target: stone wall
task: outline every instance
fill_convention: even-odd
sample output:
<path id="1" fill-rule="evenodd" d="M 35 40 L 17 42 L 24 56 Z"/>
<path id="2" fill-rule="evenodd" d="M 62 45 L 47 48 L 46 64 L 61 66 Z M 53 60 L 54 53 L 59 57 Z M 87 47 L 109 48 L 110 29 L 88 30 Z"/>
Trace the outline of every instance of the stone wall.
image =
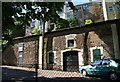
<path id="1" fill-rule="evenodd" d="M 2 54 L 2 64 L 9 65 L 17 65 L 17 59 L 18 59 L 17 55 L 18 51 L 17 53 L 18 49 L 17 44 L 12 45 L 14 46 L 9 46 Z"/>
<path id="2" fill-rule="evenodd" d="M 67 51 L 74 50 L 80 52 L 82 48 L 83 52 L 84 50 L 84 44 L 86 43 L 88 50 L 87 49 L 88 57 L 88 63 L 90 63 L 92 59 L 91 54 L 91 48 L 103 47 L 103 53 L 102 58 L 115 58 L 114 52 L 112 32 L 111 29 L 111 24 L 115 22 L 113 21 L 106 21 L 105 23 L 93 24 L 86 26 L 73 28 L 57 31 L 55 32 L 45 33 L 45 39 L 44 46 L 45 44 L 44 53 L 44 62 L 46 66 L 44 67 L 50 67 L 56 70 L 62 70 L 63 68 L 62 64 L 61 66 L 62 59 L 61 55 L 63 51 Z M 24 43 L 23 50 L 23 55 L 22 66 L 29 66 L 27 65 L 33 66 L 35 63 L 35 56 L 37 52 L 38 48 L 38 42 L 39 36 L 41 36 L 42 35 L 34 36 L 35 35 L 31 36 L 20 38 L 14 40 L 14 45 L 12 45 L 7 48 L 3 54 L 2 58 L 3 64 L 12 65 L 18 65 L 18 50 L 19 50 L 18 45 L 21 41 L 22 42 Z M 66 47 L 66 36 L 70 35 L 73 34 L 75 35 L 74 40 L 76 45 L 74 47 L 70 48 Z M 47 59 L 47 54 L 52 51 L 54 51 L 56 55 L 55 63 L 51 65 L 48 64 Z M 87 40 L 85 40 L 85 33 L 86 33 L 88 32 Z M 82 54 L 83 58 L 87 56 L 84 53 Z M 119 21 L 118 19 L 117 30 L 119 27 Z M 41 55 L 43 54 L 39 54 L 40 55 L 39 57 L 43 56 Z M 39 46 L 39 48 L 40 48 L 42 44 Z M 119 35 L 117 36 L 120 37 Z M 43 58 L 38 58 L 41 59 Z M 117 32 L 119 33 L 119 31 Z"/>
<path id="3" fill-rule="evenodd" d="M 3 51 L 3 59 L 2 57 L 3 61 L 3 64 L 10 65 L 26 66 L 30 67 L 33 66 L 34 66 L 35 62 L 35 55 L 37 54 L 38 46 L 38 37 L 36 36 L 32 37 L 25 37 L 17 39 L 14 40 L 14 45 L 9 46 L 5 51 L 4 53 Z M 19 65 L 18 63 L 18 59 L 19 47 L 19 43 L 22 42 L 23 42 L 23 52 L 22 50 L 23 54 L 22 59 L 22 64 Z"/>
<path id="4" fill-rule="evenodd" d="M 73 50 L 82 49 L 84 50 L 85 37 L 85 33 L 83 32 L 78 33 L 78 30 L 73 30 L 77 32 L 76 33 L 72 33 L 72 32 L 67 34 L 67 32 L 66 30 L 66 35 L 62 35 L 62 33 L 54 35 L 55 36 L 50 35 L 52 36 L 52 45 L 50 46 L 51 47 L 47 46 L 46 53 L 50 51 L 56 51 L 56 64 L 51 65 L 47 64 L 49 69 L 49 66 L 53 68 L 52 69 L 58 70 L 62 70 L 64 68 L 61 65 L 61 52 L 64 50 L 68 50 L 72 51 Z M 113 55 L 114 51 L 113 44 L 112 36 L 112 32 L 110 26 L 110 25 L 105 25 L 101 26 L 101 28 L 96 29 L 93 31 L 89 31 L 88 34 L 86 42 L 87 44 L 86 43 L 88 50 L 87 49 L 88 57 L 88 64 L 90 64 L 92 59 L 91 58 L 91 54 L 92 54 L 90 50 L 92 48 L 97 47 L 95 48 L 100 47 L 104 48 L 103 49 L 103 53 L 101 57 L 102 58 L 114 58 L 114 53 Z M 76 46 L 71 48 L 66 47 L 66 36 L 68 35 L 72 35 L 70 34 L 74 34 L 76 35 L 74 39 L 75 39 L 75 42 Z M 86 57 L 84 52 L 83 51 L 83 58 L 85 59 L 84 57 Z M 47 44 L 49 44 L 51 43 L 51 41 L 49 42 L 49 40 Z M 50 36 L 48 37 L 46 36 L 47 38 L 51 38 Z M 97 28 L 96 26 L 95 28 Z M 82 28 L 81 29 L 82 31 Z M 86 29 L 87 31 L 87 28 Z"/>

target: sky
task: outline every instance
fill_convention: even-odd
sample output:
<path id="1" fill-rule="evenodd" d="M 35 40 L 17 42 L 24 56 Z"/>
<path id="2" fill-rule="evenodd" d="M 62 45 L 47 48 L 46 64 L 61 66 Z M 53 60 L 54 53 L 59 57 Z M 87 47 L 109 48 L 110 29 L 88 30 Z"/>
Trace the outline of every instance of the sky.
<path id="1" fill-rule="evenodd" d="M 82 4 L 90 1 L 88 0 L 72 0 L 73 4 L 75 5 Z"/>
<path id="2" fill-rule="evenodd" d="M 72 0 L 73 4 L 76 5 L 86 3 L 90 1 L 88 0 Z M 94 1 L 95 0 L 93 0 L 93 1 Z"/>

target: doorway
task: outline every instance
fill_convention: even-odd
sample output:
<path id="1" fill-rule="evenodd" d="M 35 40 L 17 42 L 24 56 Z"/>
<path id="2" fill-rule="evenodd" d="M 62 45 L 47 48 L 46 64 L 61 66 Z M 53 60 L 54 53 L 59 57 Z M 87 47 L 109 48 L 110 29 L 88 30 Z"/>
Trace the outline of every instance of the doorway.
<path id="1" fill-rule="evenodd" d="M 78 51 L 66 51 L 68 52 L 64 52 L 63 55 L 63 71 L 79 71 L 78 57 Z"/>

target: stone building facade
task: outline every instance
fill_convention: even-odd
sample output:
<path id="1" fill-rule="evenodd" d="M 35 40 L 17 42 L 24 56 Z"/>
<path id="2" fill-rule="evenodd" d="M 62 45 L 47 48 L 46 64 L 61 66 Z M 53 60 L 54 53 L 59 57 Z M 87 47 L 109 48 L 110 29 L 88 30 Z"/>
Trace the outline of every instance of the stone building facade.
<path id="1" fill-rule="evenodd" d="M 97 59 L 106 58 L 115 58 L 113 44 L 112 33 L 111 26 L 109 25 L 104 25 L 106 24 L 102 25 L 101 24 L 100 28 L 96 26 L 94 28 L 96 29 L 91 30 L 86 27 L 80 28 L 72 29 L 68 31 L 68 30 L 61 31 L 53 33 L 47 36 L 46 34 L 46 39 L 49 41 L 46 41 L 46 44 L 47 46 L 45 50 L 46 55 L 44 59 L 47 64 L 43 64 L 46 65 L 45 68 L 46 69 L 53 69 L 57 70 L 72 71 L 78 71 L 81 66 L 84 65 L 85 65 L 85 61 L 87 60 L 87 64 L 91 64 L 89 63 L 92 62 Z M 86 29 L 86 33 L 84 32 Z M 86 34 L 87 33 L 89 34 Z"/>
<path id="2" fill-rule="evenodd" d="M 45 33 L 44 44 L 44 54 L 42 54 L 42 35 L 36 35 L 28 36 L 20 38 L 15 39 L 14 44 L 13 46 L 9 46 L 5 51 L 3 54 L 3 63 L 9 65 L 27 66 L 30 67 L 34 66 L 35 62 L 36 62 L 36 57 L 37 57 L 39 68 L 41 68 L 49 70 L 53 70 L 72 71 L 79 71 L 79 69 L 82 65 L 89 64 L 95 60 L 97 59 L 106 58 L 120 58 L 119 51 L 119 43 L 118 39 L 120 36 L 116 33 L 119 32 L 120 32 L 119 30 L 120 20 L 112 20 L 110 21 L 102 22 L 84 26 L 80 27 L 71 28 L 57 31 Z M 117 30 L 118 28 L 117 32 L 113 31 L 114 29 L 112 28 L 116 27 Z"/>

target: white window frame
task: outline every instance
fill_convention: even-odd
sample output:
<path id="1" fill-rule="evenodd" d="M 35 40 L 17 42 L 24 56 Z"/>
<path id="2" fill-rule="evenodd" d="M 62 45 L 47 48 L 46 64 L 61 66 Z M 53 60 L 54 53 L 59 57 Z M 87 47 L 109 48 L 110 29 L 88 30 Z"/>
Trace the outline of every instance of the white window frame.
<path id="1" fill-rule="evenodd" d="M 18 42 L 18 61 L 17 61 L 19 65 L 23 63 L 23 54 L 24 42 L 20 42 L 19 44 Z M 22 58 L 21 63 L 20 63 L 19 59 Z M 20 53 L 21 53 L 21 54 L 20 55 Z"/>
<path id="2" fill-rule="evenodd" d="M 57 63 L 56 59 L 57 61 L 56 52 L 57 51 L 48 51 L 47 56 L 47 62 L 49 65 L 49 53 L 54 53 L 54 63 L 52 64 L 56 64 Z"/>
<path id="3" fill-rule="evenodd" d="M 75 39 L 76 35 L 77 34 L 72 34 L 64 36 L 66 37 L 66 48 L 72 48 L 76 47 L 76 37 Z M 68 40 L 74 40 L 74 46 L 73 47 L 69 47 L 68 44 Z"/>
<path id="4" fill-rule="evenodd" d="M 91 47 L 90 49 L 91 55 L 91 62 L 93 62 L 93 50 L 98 49 L 100 49 L 101 53 L 102 56 L 103 52 L 103 47 L 101 45 L 100 47 L 96 46 L 95 47 Z"/>
<path id="5" fill-rule="evenodd" d="M 18 43 L 18 51 L 23 51 L 24 44 L 25 43 L 22 42 Z"/>

